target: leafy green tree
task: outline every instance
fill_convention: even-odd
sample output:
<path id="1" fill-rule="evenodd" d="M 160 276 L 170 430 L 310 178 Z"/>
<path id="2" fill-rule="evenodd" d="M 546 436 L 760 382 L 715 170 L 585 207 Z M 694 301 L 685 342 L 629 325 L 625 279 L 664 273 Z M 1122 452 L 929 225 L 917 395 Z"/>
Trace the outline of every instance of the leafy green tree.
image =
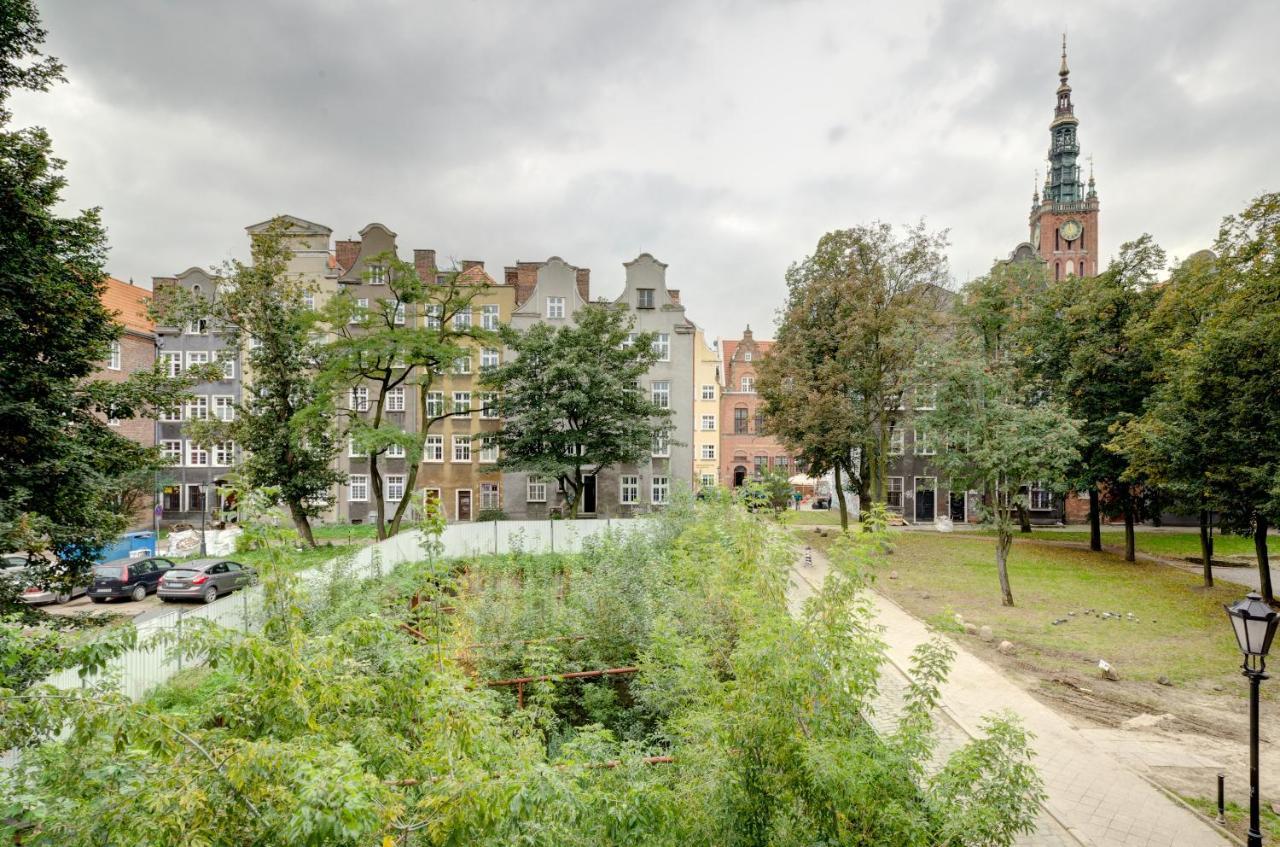
<path id="1" fill-rule="evenodd" d="M 1144 404 L 1153 389 L 1158 351 L 1148 344 L 1138 343 L 1135 331 L 1149 315 L 1157 297 L 1153 287 L 1165 265 L 1165 253 L 1148 235 L 1122 245 L 1119 256 L 1097 277 L 1069 277 L 1048 287 L 1024 327 L 1022 369 L 1039 379 L 1048 394 L 1062 403 L 1072 417 L 1081 421 L 1082 447 L 1069 481 L 1072 488 L 1090 492 L 1091 549 L 1101 549 L 1100 512 L 1124 516 L 1127 561 L 1135 559 L 1134 525 L 1145 516 L 1149 486 L 1136 477 L 1122 456 L 1107 448 L 1117 428 L 1142 413 Z"/>
<path id="2" fill-rule="evenodd" d="M 181 397 L 189 382 L 167 380 L 159 373 L 138 374 L 118 385 L 91 378 L 123 331 L 100 301 L 105 284 L 106 237 L 97 208 L 66 217 L 57 209 L 65 184 L 62 161 L 52 156 L 50 137 L 40 128 L 10 130 L 9 96 L 17 90 L 44 91 L 63 78 L 63 66 L 40 52 L 45 36 L 34 4 L 28 0 L 0 1 L 0 331 L 7 342 L 0 347 L 0 508 L 0 549 L 36 554 L 49 549 L 59 557 L 54 565 L 33 554 L 39 580 L 64 587 L 74 584 L 100 548 L 128 526 L 130 504 L 118 495 L 126 480 L 160 465 L 159 453 L 128 440 L 106 425 L 107 418 L 147 417 Z"/>
<path id="3" fill-rule="evenodd" d="M 770 428 L 792 452 L 803 459 L 814 476 L 834 468 L 843 528 L 847 529 L 848 515 L 841 475 L 856 479 L 864 503 L 885 502 L 890 430 L 900 419 L 902 400 L 916 367 L 922 338 L 930 334 L 946 294 L 940 286 L 946 281 L 945 234 L 930 234 L 922 224 L 897 234 L 889 224 L 879 222 L 829 233 L 821 238 L 813 254 L 787 271 L 788 298 L 774 348 L 761 367 L 760 387 Z"/>
<path id="4" fill-rule="evenodd" d="M 669 437 L 671 411 L 653 402 L 639 386 L 639 380 L 657 360 L 652 333 L 639 333 L 630 339 L 631 317 L 605 304 L 590 304 L 577 313 L 575 324 L 557 328 L 541 323 L 520 334 L 507 328 L 502 335 L 515 358 L 483 376 L 480 383 L 498 392 L 503 425 L 493 438 L 500 452 L 500 467 L 530 472 L 557 480 L 559 490 L 567 501 L 571 517 L 576 517 L 585 478 L 611 466 L 642 461 L 650 455 L 655 439 Z"/>
<path id="5" fill-rule="evenodd" d="M 321 396 L 338 411 L 357 450 L 368 457 L 379 539 L 396 534 L 413 497 L 424 439 L 433 425 L 453 415 L 472 413 L 449 408 L 430 415 L 425 398 L 438 377 L 460 357 L 475 352 L 469 344 L 498 345 L 498 333 L 468 322 L 462 327 L 454 326 L 454 315 L 469 312 L 481 288 L 465 284 L 459 273 L 448 273 L 444 282 L 421 280 L 414 265 L 389 252 L 373 258 L 387 295 L 373 299 L 367 307 L 360 307 L 351 296 L 341 295 L 329 299 L 320 316 L 330 339 L 321 351 L 317 380 Z M 393 506 L 389 523 L 379 460 L 392 445 L 401 448 L 406 456 L 407 478 L 402 497 Z M 392 390 L 416 387 L 418 400 L 417 431 L 407 431 L 387 420 L 387 397 Z M 352 408 L 350 389 L 361 385 L 368 390 L 368 408 Z"/>
<path id="6" fill-rule="evenodd" d="M 211 302 L 176 291 L 160 306 L 169 322 L 184 323 L 195 314 L 206 314 L 227 333 L 228 347 L 245 356 L 245 391 L 232 421 L 209 421 L 189 424 L 192 437 L 206 444 L 233 439 L 245 452 L 240 471 L 248 488 L 273 490 L 287 509 L 303 541 L 316 547 L 309 520 L 332 503 L 332 488 L 345 477 L 331 465 L 338 451 L 332 411 L 313 374 L 319 356 L 318 315 L 304 304 L 305 282 L 287 268 L 292 254 L 285 239 L 285 223 L 278 221 L 252 237 L 250 263 L 235 261 L 224 267 L 218 297 Z"/>

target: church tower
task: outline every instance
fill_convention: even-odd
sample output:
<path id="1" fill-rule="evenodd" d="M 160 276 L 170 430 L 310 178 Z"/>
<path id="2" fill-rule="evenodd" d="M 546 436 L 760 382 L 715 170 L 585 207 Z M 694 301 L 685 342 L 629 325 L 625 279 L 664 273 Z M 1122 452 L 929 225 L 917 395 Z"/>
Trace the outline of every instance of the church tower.
<path id="1" fill-rule="evenodd" d="M 1091 166 L 1086 188 L 1077 162 L 1080 150 L 1077 135 L 1078 120 L 1074 114 L 1068 75 L 1066 38 L 1064 34 L 1056 107 L 1050 127 L 1051 140 L 1042 198 L 1038 190 L 1033 190 L 1033 201 L 1030 216 L 1031 246 L 1048 265 L 1053 278 L 1058 281 L 1070 275 L 1091 276 L 1098 274 L 1098 219 L 1099 205 Z"/>

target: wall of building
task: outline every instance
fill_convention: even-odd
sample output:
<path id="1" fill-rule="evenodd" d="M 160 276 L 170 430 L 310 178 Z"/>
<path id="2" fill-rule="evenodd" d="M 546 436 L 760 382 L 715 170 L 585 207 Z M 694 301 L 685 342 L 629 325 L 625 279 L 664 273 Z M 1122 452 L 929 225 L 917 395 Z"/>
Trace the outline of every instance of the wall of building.
<path id="1" fill-rule="evenodd" d="M 692 479 L 696 489 L 710 488 L 718 484 L 720 476 L 720 409 L 721 395 L 720 356 L 718 348 L 709 343 L 702 328 L 696 328 L 693 345 L 693 441 L 692 448 L 693 470 Z"/>
<path id="2" fill-rule="evenodd" d="M 721 485 L 737 486 L 756 478 L 772 468 L 792 476 L 795 472 L 795 463 L 784 445 L 768 434 L 762 420 L 764 402 L 754 387 L 758 379 L 757 366 L 772 347 L 772 341 L 757 340 L 748 326 L 740 339 L 721 341 L 723 384 L 720 406 L 720 448 L 719 471 Z"/>

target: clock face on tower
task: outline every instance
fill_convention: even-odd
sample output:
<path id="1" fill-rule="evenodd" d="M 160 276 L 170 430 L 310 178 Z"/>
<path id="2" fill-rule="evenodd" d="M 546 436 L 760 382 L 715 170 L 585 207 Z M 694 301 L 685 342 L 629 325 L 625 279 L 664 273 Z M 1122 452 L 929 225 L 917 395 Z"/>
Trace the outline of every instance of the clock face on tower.
<path id="1" fill-rule="evenodd" d="M 1060 227 L 1060 233 L 1063 239 L 1069 242 L 1074 241 L 1079 238 L 1082 232 L 1082 228 L 1079 222 L 1075 220 L 1068 220 Z"/>

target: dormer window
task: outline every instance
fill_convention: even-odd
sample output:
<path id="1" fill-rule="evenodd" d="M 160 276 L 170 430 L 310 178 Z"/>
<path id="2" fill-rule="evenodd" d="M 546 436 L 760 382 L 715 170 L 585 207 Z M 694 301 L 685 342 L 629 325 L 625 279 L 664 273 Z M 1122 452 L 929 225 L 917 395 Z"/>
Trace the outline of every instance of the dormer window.
<path id="1" fill-rule="evenodd" d="M 655 290 L 650 288 L 639 288 L 637 291 L 637 308 L 642 309 L 653 309 L 655 302 Z"/>
<path id="2" fill-rule="evenodd" d="M 748 350 L 744 352 L 744 362 L 752 362 L 752 352 Z"/>
<path id="3" fill-rule="evenodd" d="M 387 273 L 386 268 L 379 264 L 369 264 L 366 273 L 368 284 L 375 285 L 382 285 L 387 283 Z"/>

